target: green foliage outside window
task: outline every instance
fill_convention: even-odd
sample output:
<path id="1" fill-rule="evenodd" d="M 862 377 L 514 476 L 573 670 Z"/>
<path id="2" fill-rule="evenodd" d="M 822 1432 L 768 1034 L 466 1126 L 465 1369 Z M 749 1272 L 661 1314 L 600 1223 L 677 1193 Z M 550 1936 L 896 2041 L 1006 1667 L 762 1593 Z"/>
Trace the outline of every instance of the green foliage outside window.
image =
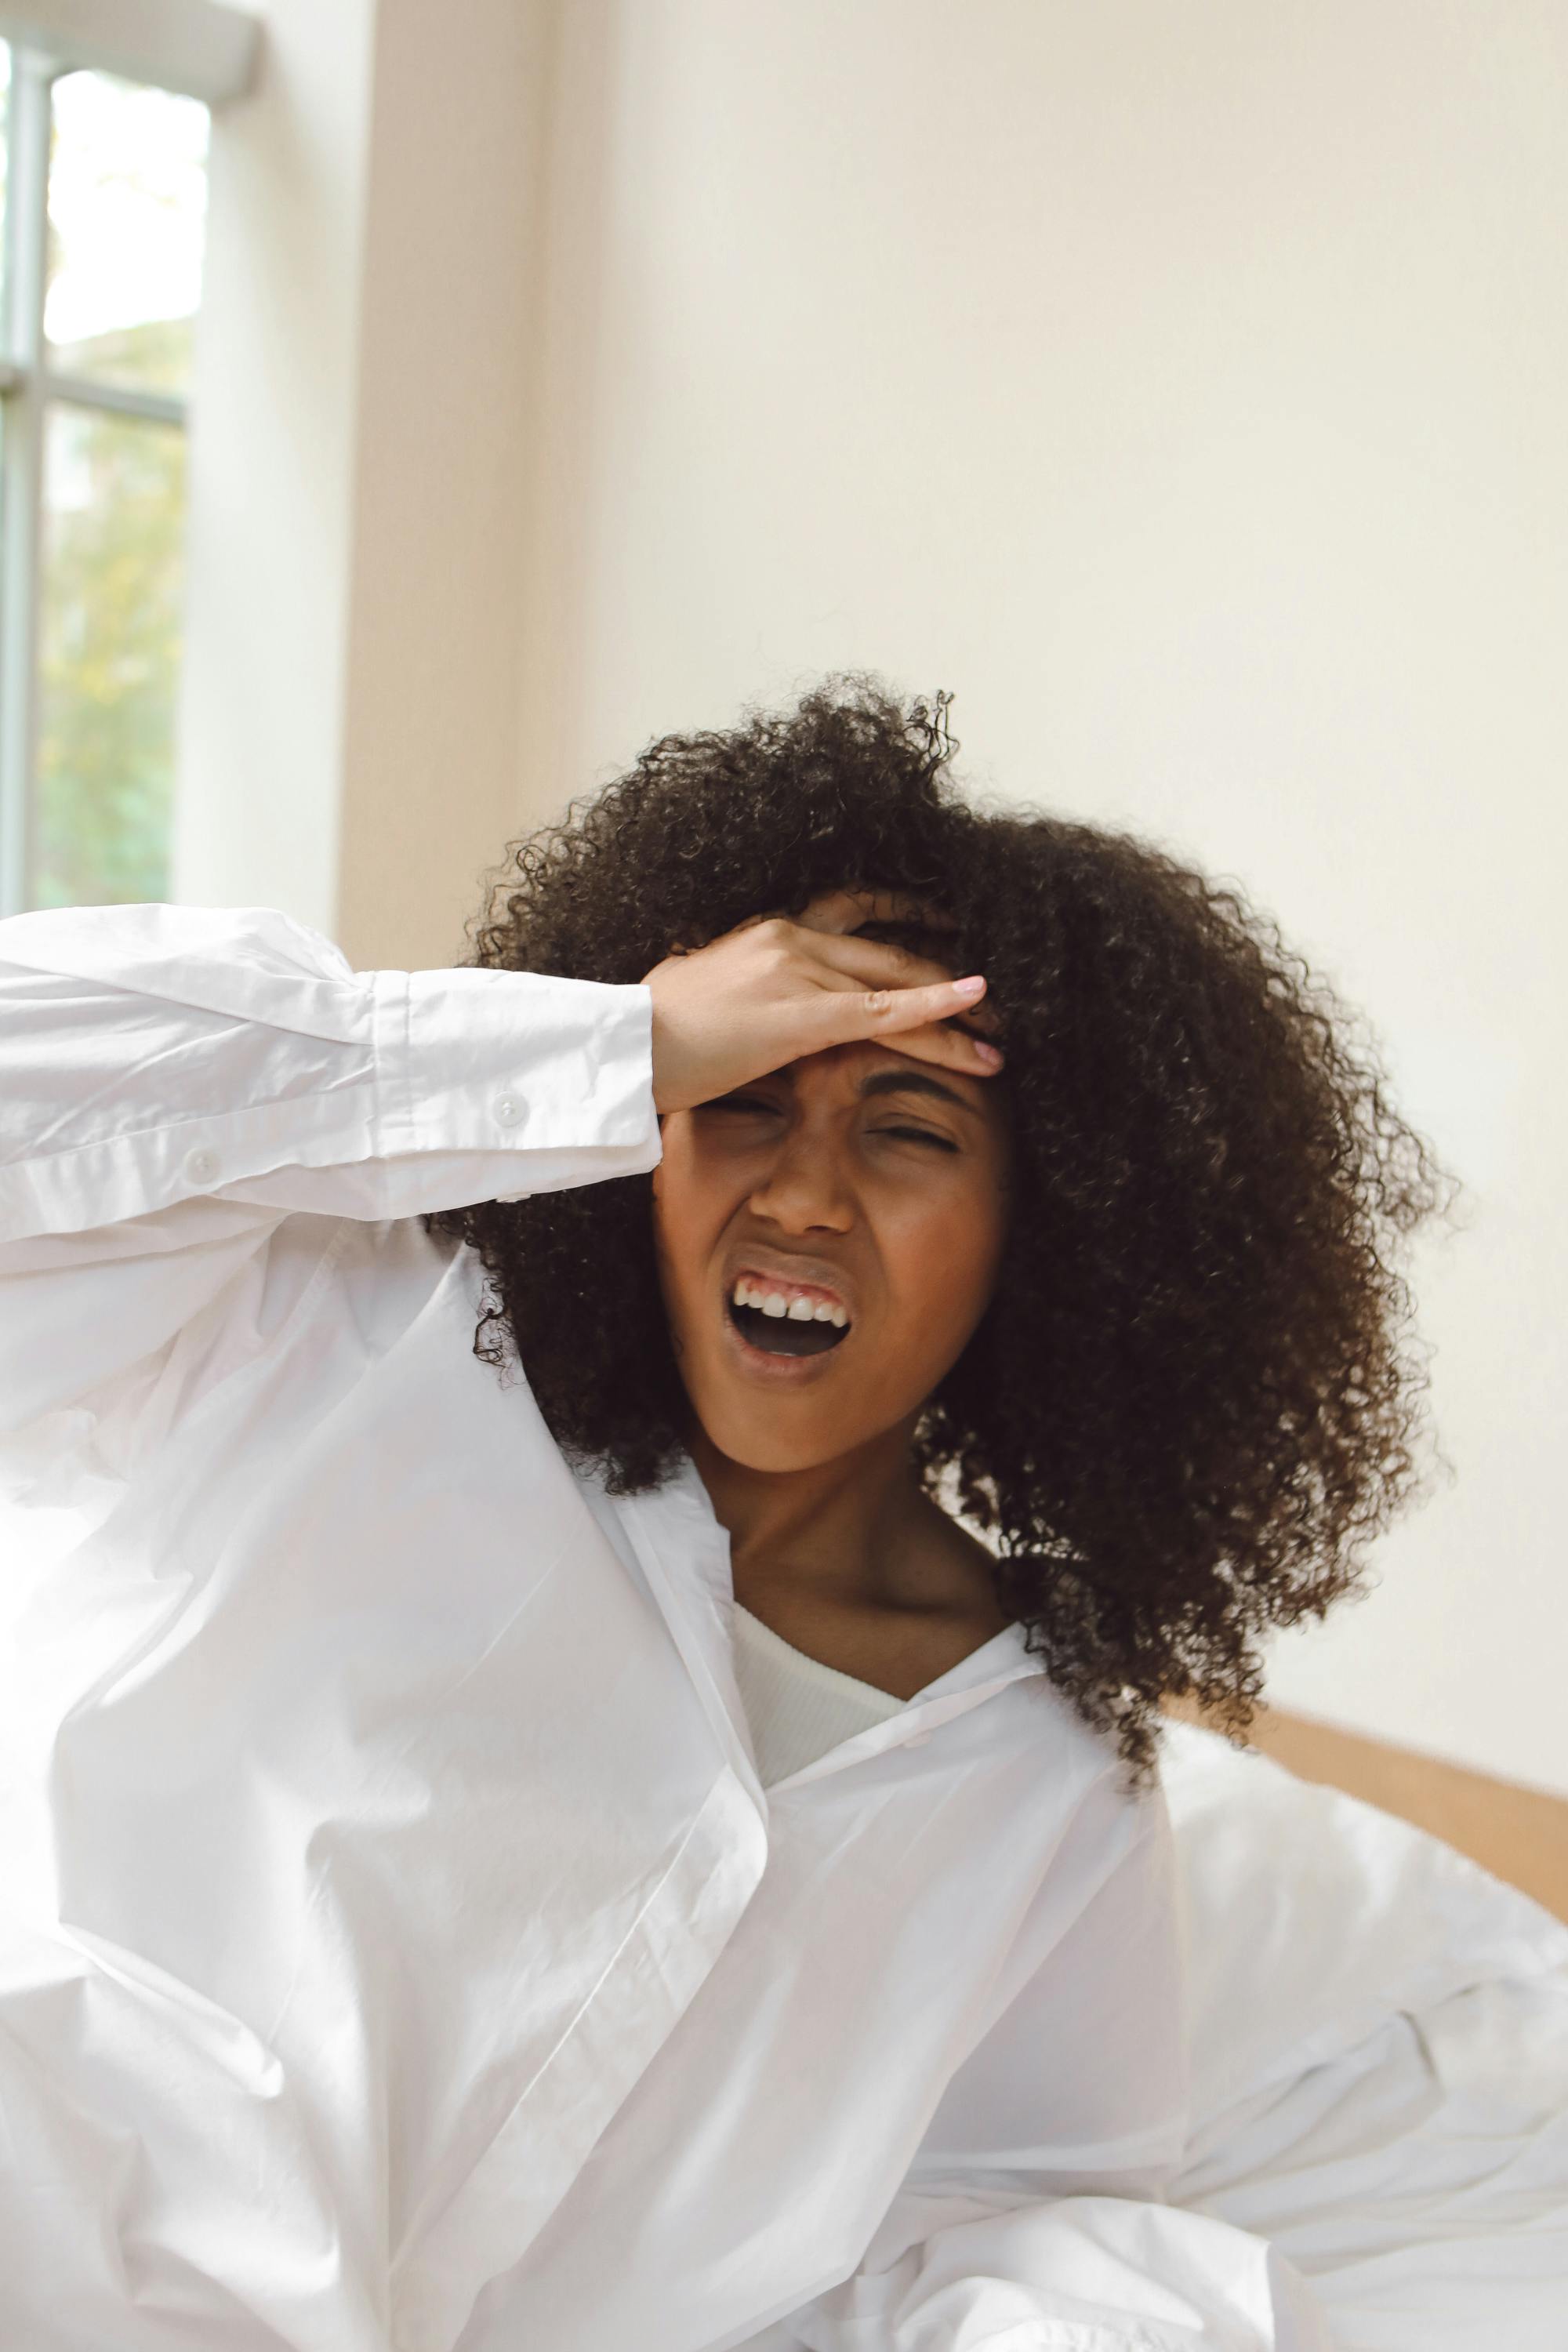
<path id="1" fill-rule="evenodd" d="M 167 898 L 184 570 L 185 440 L 184 426 L 205 229 L 207 110 L 195 100 L 85 68 L 52 74 L 46 60 L 10 58 L 0 43 L 0 249 L 16 266 L 0 296 L 1 551 L 12 597 L 0 614 L 0 693 L 22 719 L 0 739 L 0 904 L 47 907 Z"/>
<path id="2" fill-rule="evenodd" d="M 37 906 L 120 903 L 165 898 L 183 594 L 185 441 L 180 428 L 158 422 L 56 401 L 50 410 L 40 644 L 40 702 L 31 898 Z M 122 354 L 157 380 L 178 356 L 148 346 L 188 342 L 189 320 L 155 321 L 100 341 L 138 347 Z"/>

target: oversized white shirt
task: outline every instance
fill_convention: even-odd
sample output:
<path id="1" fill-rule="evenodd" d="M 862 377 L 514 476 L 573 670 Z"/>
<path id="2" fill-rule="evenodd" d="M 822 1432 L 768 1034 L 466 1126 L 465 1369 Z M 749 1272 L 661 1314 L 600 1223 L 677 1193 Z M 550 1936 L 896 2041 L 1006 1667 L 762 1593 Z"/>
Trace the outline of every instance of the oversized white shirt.
<path id="1" fill-rule="evenodd" d="M 1258 2238 L 1161 2200 L 1184 2137 L 1184 2027 L 1169 1823 L 1160 1793 L 1129 1794 L 1110 1745 L 1082 1726 L 1010 1626 L 893 1713 L 764 1790 L 735 1681 L 729 1542 L 690 1461 L 658 1492 L 616 1501 L 560 1454 L 527 1386 L 474 1356 L 483 1273 L 472 1253 L 426 1234 L 418 1213 L 649 1171 L 659 1158 L 647 989 L 483 971 L 354 973 L 334 946 L 280 914 L 152 907 L 33 913 L 0 924 L 0 1394 L 10 1615 L 0 1659 L 0 2344 L 57 2352 L 1316 2352 L 1325 2341 L 1296 2275 Z"/>

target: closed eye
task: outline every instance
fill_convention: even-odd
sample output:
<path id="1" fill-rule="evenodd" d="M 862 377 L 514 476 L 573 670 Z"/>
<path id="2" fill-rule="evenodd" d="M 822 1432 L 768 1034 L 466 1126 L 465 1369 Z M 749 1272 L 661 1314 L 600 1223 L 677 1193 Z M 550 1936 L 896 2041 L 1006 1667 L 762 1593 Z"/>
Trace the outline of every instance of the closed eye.
<path id="1" fill-rule="evenodd" d="M 702 1112 L 732 1111 L 778 1115 L 781 1107 L 760 1097 L 733 1094 L 711 1099 L 697 1107 Z M 957 1152 L 960 1148 L 954 1141 L 931 1130 L 900 1126 L 872 1129 L 872 1133 L 923 1143 L 948 1153 Z"/>
<path id="2" fill-rule="evenodd" d="M 949 1152 L 956 1151 L 958 1147 L 953 1141 L 932 1131 L 900 1127 L 872 1130 L 875 1132 L 931 1144 L 942 1150 Z"/>

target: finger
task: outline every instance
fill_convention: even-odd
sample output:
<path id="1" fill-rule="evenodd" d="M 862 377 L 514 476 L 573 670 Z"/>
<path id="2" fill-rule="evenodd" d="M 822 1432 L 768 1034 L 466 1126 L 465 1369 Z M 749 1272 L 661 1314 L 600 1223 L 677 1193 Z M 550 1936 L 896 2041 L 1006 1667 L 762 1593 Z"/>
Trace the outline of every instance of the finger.
<path id="1" fill-rule="evenodd" d="M 837 1042 L 856 1042 L 883 1036 L 899 1036 L 902 1051 L 904 1035 L 950 1020 L 954 1013 L 968 1011 L 974 1000 L 952 981 L 919 987 L 847 990 L 826 980 L 824 1022 Z M 990 1058 L 996 1049 L 951 1028 L 943 1033 L 952 1043 L 939 1048 L 932 1038 L 926 1039 L 926 1058 L 941 1058 L 990 1070 L 1000 1066 Z"/>
<path id="2" fill-rule="evenodd" d="M 818 935 L 805 953 L 815 961 L 858 979 L 868 987 L 930 984 L 957 977 L 950 964 L 919 953 L 896 942 L 867 940 L 857 935 L 833 932 Z"/>
<path id="3" fill-rule="evenodd" d="M 889 986 L 902 989 L 952 981 L 957 977 L 947 965 L 891 942 L 866 940 L 852 935 L 824 935 L 811 951 L 819 964 L 843 973 L 868 988 Z M 983 1002 L 963 1006 L 966 1013 L 972 1011 L 980 1026 L 994 1031 L 999 1025 L 996 1017 Z"/>
<path id="4" fill-rule="evenodd" d="M 956 927 L 952 917 L 908 892 L 844 887 L 816 897 L 795 920 L 806 929 L 847 934 L 864 921 L 916 921 L 929 928 L 952 929 Z"/>
<path id="5" fill-rule="evenodd" d="M 956 1074 L 985 1078 L 998 1075 L 1005 1066 L 1005 1057 L 997 1049 L 984 1046 L 984 1041 L 973 1038 L 949 1020 L 905 1032 L 888 1041 L 889 1050 L 953 1070 Z M 994 1052 L 997 1059 L 988 1058 Z"/>

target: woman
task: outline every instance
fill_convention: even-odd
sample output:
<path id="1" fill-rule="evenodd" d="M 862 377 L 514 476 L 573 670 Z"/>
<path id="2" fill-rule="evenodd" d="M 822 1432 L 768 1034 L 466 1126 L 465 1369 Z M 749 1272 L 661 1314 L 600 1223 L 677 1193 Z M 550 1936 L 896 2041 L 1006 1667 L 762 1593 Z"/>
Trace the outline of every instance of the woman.
<path id="1" fill-rule="evenodd" d="M 1184 2032 L 1168 1825 L 1153 1767 L 1161 1702 L 1194 1696 L 1239 1730 L 1259 1686 L 1258 1636 L 1351 1589 L 1362 1548 L 1410 1491 L 1415 1395 L 1389 1244 L 1436 1207 L 1433 1166 L 1303 974 L 1233 896 L 1126 836 L 961 799 L 943 719 L 851 677 L 726 733 L 666 738 L 563 824 L 523 843 L 466 969 L 355 975 L 330 944 L 279 916 L 157 908 L 35 914 L 0 926 L 6 1012 L 4 1379 L 13 1493 L 81 1515 L 7 1642 L 6 2193 L 0 2222 L 0 2335 L 32 2346 L 304 2352 L 718 2352 L 744 2344 L 862 2352 L 1321 2347 L 1302 2283 L 1256 2237 L 1160 2200 L 1184 2142 Z M 993 2207 L 1009 2216 L 1002 2261 L 966 2233 Z"/>

